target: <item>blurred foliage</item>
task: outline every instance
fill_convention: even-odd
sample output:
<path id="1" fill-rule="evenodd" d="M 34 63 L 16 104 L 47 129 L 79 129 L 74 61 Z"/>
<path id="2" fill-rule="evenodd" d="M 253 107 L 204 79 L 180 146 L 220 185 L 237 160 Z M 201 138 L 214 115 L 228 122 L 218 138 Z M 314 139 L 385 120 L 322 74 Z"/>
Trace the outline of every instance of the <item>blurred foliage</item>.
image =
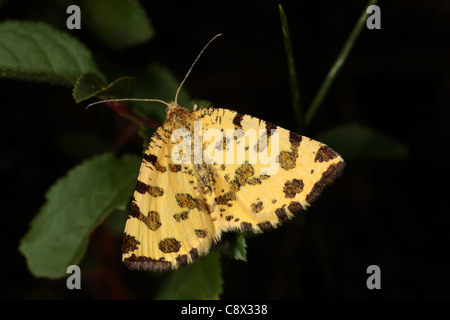
<path id="1" fill-rule="evenodd" d="M 112 153 L 93 157 L 72 169 L 47 191 L 46 202 L 31 223 L 30 229 L 20 242 L 20 250 L 26 257 L 29 270 L 36 277 L 58 278 L 65 276 L 67 266 L 79 263 L 85 253 L 90 234 L 113 210 L 124 209 L 129 203 L 136 180 L 140 159 L 133 155 L 125 155 L 118 160 Z M 0 41 L 4 44 L 0 49 L 0 69 L 2 77 L 73 86 L 73 98 L 78 103 L 96 97 L 101 100 L 132 97 L 134 89 L 134 77 L 123 76 L 109 83 L 96 65 L 89 50 L 75 38 L 42 22 L 7 21 L 0 24 Z M 123 49 L 150 40 L 155 33 L 145 12 L 135 0 L 81 1 L 85 23 L 97 38 L 113 49 Z M 218 252 L 200 259 L 197 263 L 173 272 L 157 297 L 161 299 L 217 299 L 222 289 L 222 283 Z M 153 64 L 138 77 L 142 87 L 136 87 L 136 95 L 157 97 L 170 101 L 179 84 L 166 68 Z M 144 122 L 145 113 L 163 123 L 165 116 L 164 108 L 157 108 L 149 112 L 148 103 L 136 102 L 130 104 L 134 111 L 130 111 L 127 106 L 122 107 L 126 112 L 118 114 L 131 119 L 141 119 L 140 133 L 147 141 L 153 132 Z M 190 103 L 185 92 L 180 91 L 179 102 L 192 108 L 194 102 Z"/>
<path id="2" fill-rule="evenodd" d="M 88 28 L 104 43 L 108 46 L 114 49 L 119 49 L 137 45 L 150 40 L 154 35 L 154 31 L 144 10 L 136 0 L 97 0 L 95 1 L 81 0 L 80 5 L 83 9 L 84 20 Z"/>
<path id="3" fill-rule="evenodd" d="M 103 78 L 96 65 L 89 50 L 75 38 L 48 25 L 41 22 L 6 21 L 0 24 L 0 42 L 2 45 L 0 48 L 0 70 L 2 77 L 14 78 L 25 80 L 32 80 L 70 86 L 74 84 L 76 78 L 81 74 L 88 71 L 96 73 L 101 78 Z"/>
<path id="4" fill-rule="evenodd" d="M 170 274 L 168 278 L 161 287 L 155 299 L 168 300 L 190 300 L 201 299 L 206 300 L 219 299 L 219 296 L 222 292 L 222 279 L 220 261 L 220 256 L 219 252 L 211 252 L 204 256 L 199 258 L 197 262 L 186 266 Z"/>
<path id="5" fill-rule="evenodd" d="M 66 269 L 68 265 L 78 264 L 86 249 L 89 234 L 104 220 L 106 216 L 115 209 L 124 209 L 128 204 L 130 195 L 135 187 L 135 174 L 140 164 L 140 158 L 134 155 L 128 155 L 118 159 L 109 153 L 86 161 L 68 172 L 66 176 L 57 181 L 46 194 L 47 202 L 33 220 L 29 231 L 21 241 L 20 250 L 27 258 L 28 266 L 31 272 L 37 277 L 57 278 L 66 275 Z"/>
<path id="6" fill-rule="evenodd" d="M 104 100 L 116 97 L 130 97 L 134 86 L 134 78 L 130 77 L 122 77 L 115 80 L 107 85 L 94 73 L 82 73 L 77 79 L 73 89 L 73 98 L 78 103 L 94 97 L 98 97 Z"/>
<path id="7" fill-rule="evenodd" d="M 381 160 L 396 159 L 401 159 L 407 157 L 409 153 L 407 148 L 404 144 L 385 134 L 378 132 L 374 129 L 357 124 L 349 124 L 333 128 L 318 135 L 319 140 L 335 148 L 339 151 L 344 158 L 348 160 L 363 159 L 377 159 Z"/>

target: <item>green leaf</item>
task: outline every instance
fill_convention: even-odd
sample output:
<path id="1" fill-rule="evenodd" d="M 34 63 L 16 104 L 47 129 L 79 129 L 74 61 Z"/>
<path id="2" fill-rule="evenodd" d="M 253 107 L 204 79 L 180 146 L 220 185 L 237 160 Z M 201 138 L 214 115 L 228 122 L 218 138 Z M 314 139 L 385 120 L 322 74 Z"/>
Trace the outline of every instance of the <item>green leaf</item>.
<path id="1" fill-rule="evenodd" d="M 139 157 L 132 155 L 126 155 L 119 159 L 110 154 L 105 154 L 86 161 L 69 171 L 67 175 L 56 182 L 49 190 L 46 195 L 46 202 L 32 222 L 30 230 L 21 240 L 19 249 L 26 257 L 29 270 L 37 277 L 57 278 L 66 274 L 66 270 L 69 265 L 78 264 L 86 249 L 89 235 L 113 209 L 125 208 L 128 203 L 135 185 L 140 161 Z"/>
<path id="2" fill-rule="evenodd" d="M 289 30 L 286 15 L 280 3 L 279 6 L 279 10 L 281 22 L 283 37 L 285 48 L 288 67 L 289 78 L 291 91 L 291 96 L 298 129 L 301 133 L 304 129 L 304 119 L 301 106 L 299 89 L 298 84 L 294 59 L 293 51 L 291 42 Z"/>
<path id="3" fill-rule="evenodd" d="M 76 79 L 75 84 L 72 91 L 72 95 L 77 104 L 78 103 L 96 96 L 100 92 L 105 89 L 106 84 L 103 80 L 94 73 L 88 72 L 82 74 Z"/>
<path id="4" fill-rule="evenodd" d="M 218 248 L 219 248 L 221 252 L 227 256 L 236 260 L 247 261 L 246 256 L 247 252 L 246 251 L 246 246 L 247 248 L 245 237 L 243 233 L 228 233 L 230 234 L 225 234 L 222 238 L 221 242 L 218 244 Z"/>
<path id="5" fill-rule="evenodd" d="M 103 42 L 110 47 L 116 49 L 134 46 L 146 42 L 154 36 L 154 31 L 145 12 L 138 2 L 134 0 L 83 0 L 81 3 L 81 8 L 87 27 Z"/>
<path id="6" fill-rule="evenodd" d="M 369 0 L 367 4 L 364 6 L 361 14 L 350 34 L 346 40 L 333 65 L 326 76 L 317 92 L 312 101 L 305 115 L 305 119 L 306 125 L 309 125 L 317 112 L 328 91 L 338 74 L 341 68 L 345 62 L 359 35 L 365 26 L 368 15 L 366 11 L 368 6 L 377 4 L 378 0 Z"/>
<path id="7" fill-rule="evenodd" d="M 126 76 L 117 79 L 107 85 L 103 81 L 100 77 L 93 73 L 88 72 L 81 75 L 76 80 L 72 95 L 76 102 L 78 103 L 91 98 L 96 97 L 100 99 L 127 98 L 131 97 L 134 86 L 134 78 Z"/>
<path id="8" fill-rule="evenodd" d="M 346 124 L 348 125 L 339 126 L 329 130 L 317 137 L 319 141 L 321 141 L 332 147 L 345 158 L 363 158 L 386 159 L 399 159 L 408 156 L 408 148 L 402 143 L 387 135 L 378 132 L 371 128 L 355 124 Z"/>
<path id="9" fill-rule="evenodd" d="M 215 251 L 210 253 L 191 264 L 182 267 L 176 271 L 172 271 L 168 278 L 164 283 L 160 289 L 157 299 L 166 300 L 203 300 L 218 299 L 220 294 L 222 293 L 222 282 L 220 260 L 220 253 Z"/>
<path id="10" fill-rule="evenodd" d="M 77 77 L 81 74 L 87 72 L 93 72 L 103 79 L 103 76 L 98 69 L 88 49 L 76 39 L 67 34 L 57 30 L 50 26 L 43 23 L 37 22 L 6 21 L 0 24 L 0 76 L 8 78 L 45 82 L 69 86 L 73 85 Z"/>

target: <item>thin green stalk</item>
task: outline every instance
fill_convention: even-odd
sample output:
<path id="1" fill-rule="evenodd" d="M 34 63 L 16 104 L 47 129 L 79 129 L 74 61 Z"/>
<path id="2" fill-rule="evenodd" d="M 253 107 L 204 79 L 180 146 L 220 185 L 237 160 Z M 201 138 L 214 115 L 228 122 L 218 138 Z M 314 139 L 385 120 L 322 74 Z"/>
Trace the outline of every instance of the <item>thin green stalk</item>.
<path id="1" fill-rule="evenodd" d="M 366 12 L 368 6 L 377 4 L 378 0 L 369 0 L 353 29 L 351 33 L 347 39 L 332 67 L 325 78 L 320 87 L 308 109 L 305 115 L 305 124 L 309 125 L 320 106 L 330 87 L 337 75 L 340 69 L 344 63 L 355 42 L 365 25 L 368 15 Z"/>
<path id="2" fill-rule="evenodd" d="M 297 127 L 298 131 L 302 132 L 305 127 L 304 120 L 301 106 L 300 97 L 297 79 L 296 75 L 294 58 L 290 36 L 286 17 L 283 9 L 280 3 L 279 8 L 282 30 L 288 66 L 289 77 L 291 92 L 294 113 L 295 113 Z"/>

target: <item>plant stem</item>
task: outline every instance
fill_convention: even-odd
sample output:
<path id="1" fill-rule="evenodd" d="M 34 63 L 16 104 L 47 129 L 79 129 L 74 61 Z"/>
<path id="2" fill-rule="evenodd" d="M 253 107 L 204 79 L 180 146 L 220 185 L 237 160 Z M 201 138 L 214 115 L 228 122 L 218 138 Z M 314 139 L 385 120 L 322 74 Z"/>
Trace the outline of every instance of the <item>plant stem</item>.
<path id="1" fill-rule="evenodd" d="M 322 84 L 309 107 L 306 113 L 305 117 L 305 121 L 306 125 L 309 125 L 320 106 L 329 88 L 333 82 L 357 39 L 365 24 L 368 15 L 366 11 L 368 6 L 377 4 L 378 0 L 369 0 L 364 9 L 353 29 L 346 41 L 332 67 L 328 73 Z"/>
<path id="2" fill-rule="evenodd" d="M 298 131 L 302 132 L 304 128 L 304 118 L 303 118 L 298 85 L 296 74 L 294 58 L 291 40 L 286 16 L 282 7 L 279 3 L 279 10 L 285 48 L 288 66 L 289 79 L 290 83 L 292 101 L 293 105 L 293 109 L 295 114 L 297 127 Z"/>
<path id="3" fill-rule="evenodd" d="M 138 123 L 152 128 L 156 128 L 160 126 L 160 124 L 152 120 L 140 117 L 140 116 L 132 112 L 124 103 L 120 102 L 106 102 L 106 104 L 114 110 L 119 115 Z"/>

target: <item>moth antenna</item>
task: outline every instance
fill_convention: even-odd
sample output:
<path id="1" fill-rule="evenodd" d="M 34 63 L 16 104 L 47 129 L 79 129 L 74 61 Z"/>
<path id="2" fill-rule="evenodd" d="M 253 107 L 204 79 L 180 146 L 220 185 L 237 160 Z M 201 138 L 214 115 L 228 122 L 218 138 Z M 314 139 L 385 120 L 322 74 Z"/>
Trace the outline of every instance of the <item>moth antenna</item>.
<path id="1" fill-rule="evenodd" d="M 124 98 L 122 99 L 115 99 L 105 100 L 94 102 L 88 105 L 86 108 L 87 109 L 93 105 L 109 102 L 115 102 L 130 101 L 149 102 L 159 102 L 164 104 L 168 107 L 170 107 L 170 104 L 166 102 L 159 99 L 155 99 L 135 98 Z"/>
<path id="2" fill-rule="evenodd" d="M 193 68 L 196 63 L 204 51 L 210 44 L 212 42 L 218 37 L 224 35 L 222 33 L 215 35 L 203 48 L 199 54 L 192 64 L 184 78 L 181 83 L 176 92 L 175 99 L 175 103 L 177 103 L 177 99 L 179 92 L 185 81 L 189 75 Z"/>

